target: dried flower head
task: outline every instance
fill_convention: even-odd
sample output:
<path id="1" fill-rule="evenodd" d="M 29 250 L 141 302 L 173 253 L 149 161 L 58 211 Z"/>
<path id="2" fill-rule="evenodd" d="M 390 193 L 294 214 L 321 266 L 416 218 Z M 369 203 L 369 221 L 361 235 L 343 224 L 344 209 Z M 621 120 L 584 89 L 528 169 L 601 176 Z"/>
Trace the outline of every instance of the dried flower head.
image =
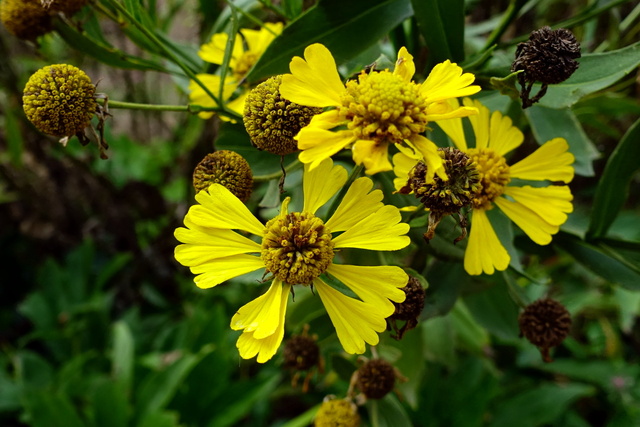
<path id="1" fill-rule="evenodd" d="M 193 175 L 193 186 L 197 192 L 208 189 L 211 184 L 218 183 L 230 190 L 234 195 L 244 202 L 248 201 L 253 189 L 253 175 L 250 167 L 247 161 L 239 154 L 228 150 L 220 150 L 213 153 L 207 154 L 194 170 Z"/>
<path id="2" fill-rule="evenodd" d="M 419 317 L 425 305 L 425 291 L 420 282 L 416 277 L 409 276 L 408 284 L 402 289 L 405 293 L 406 297 L 405 301 L 401 303 L 394 303 L 395 308 L 395 312 L 387 319 L 388 327 L 394 331 L 395 335 L 392 335 L 393 338 L 400 340 L 406 332 L 417 326 Z M 405 325 L 399 330 L 395 321 L 406 321 Z"/>
<path id="3" fill-rule="evenodd" d="M 246 129 L 250 136 L 253 145 L 260 149 L 276 155 L 285 155 L 298 151 L 297 142 L 294 138 L 302 128 L 308 125 L 313 116 L 322 112 L 322 108 L 306 107 L 284 99 L 281 95 L 279 89 L 283 77 L 279 75 L 270 78 L 253 89 L 249 94 L 245 102 L 243 119 Z"/>
<path id="4" fill-rule="evenodd" d="M 522 71 L 517 77 L 522 88 L 521 95 L 524 109 L 536 103 L 546 92 L 548 84 L 558 84 L 569 78 L 578 67 L 577 59 L 581 57 L 580 46 L 575 37 L 569 30 L 562 28 L 554 31 L 550 27 L 546 26 L 538 30 L 532 32 L 528 41 L 519 44 L 516 51 L 516 57 L 512 65 L 512 72 Z M 529 98 L 531 87 L 537 81 L 543 84 L 539 92 L 534 98 Z"/>
<path id="5" fill-rule="evenodd" d="M 392 391 L 395 385 L 396 377 L 396 369 L 388 362 L 381 359 L 372 359 L 363 364 L 355 373 L 355 385 L 364 395 L 367 399 L 380 399 Z"/>
<path id="6" fill-rule="evenodd" d="M 548 363 L 552 361 L 549 352 L 550 348 L 557 346 L 567 337 L 570 331 L 572 320 L 569 312 L 561 303 L 549 298 L 545 298 L 536 301 L 526 307 L 519 317 L 519 323 L 521 334 L 539 348 L 545 362 Z"/>
<path id="7" fill-rule="evenodd" d="M 297 387 L 297 382 L 302 371 L 306 373 L 302 387 L 302 391 L 306 393 L 309 387 L 309 381 L 316 367 L 322 373 L 324 369 L 324 363 L 320 353 L 320 349 L 317 344 L 317 336 L 308 336 L 308 326 L 306 324 L 302 334 L 293 336 L 285 343 L 284 352 L 284 368 L 295 372 L 292 381 L 292 387 Z"/>
<path id="8" fill-rule="evenodd" d="M 350 401 L 345 399 L 341 399 L 325 398 L 321 406 L 316 415 L 314 422 L 314 427 L 358 427 L 361 421 L 356 405 Z"/>
<path id="9" fill-rule="evenodd" d="M 17 37 L 24 40 L 34 41 L 40 36 L 52 31 L 53 27 L 51 13 L 43 7 L 39 0 L 2 0 L 0 3 L 0 20 L 8 31 Z"/>

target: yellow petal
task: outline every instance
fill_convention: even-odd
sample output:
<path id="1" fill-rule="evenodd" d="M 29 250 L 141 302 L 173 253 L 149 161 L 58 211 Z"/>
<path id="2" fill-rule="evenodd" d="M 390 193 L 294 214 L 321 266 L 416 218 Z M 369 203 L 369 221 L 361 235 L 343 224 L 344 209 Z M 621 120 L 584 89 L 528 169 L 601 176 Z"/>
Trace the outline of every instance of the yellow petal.
<path id="1" fill-rule="evenodd" d="M 322 161 L 330 157 L 352 143 L 354 139 L 352 131 L 345 130 L 334 132 L 322 129 L 308 127 L 302 128 L 295 138 L 298 142 L 298 148 L 303 150 L 299 155 L 299 160 L 303 163 L 311 163 L 310 167 L 313 169 L 319 165 Z"/>
<path id="2" fill-rule="evenodd" d="M 482 273 L 493 274 L 495 270 L 502 271 L 508 267 L 510 260 L 510 256 L 499 240 L 484 210 L 473 210 L 472 219 L 472 223 L 464 258 L 464 267 L 468 274 L 473 275 L 478 275 Z"/>
<path id="3" fill-rule="evenodd" d="M 282 294 L 282 300 L 280 306 L 280 311 L 278 315 L 278 325 L 273 334 L 261 339 L 256 338 L 254 332 L 244 332 L 239 338 L 236 344 L 239 351 L 240 356 L 245 359 L 249 359 L 258 355 L 257 362 L 264 363 L 271 359 L 277 351 L 282 341 L 284 334 L 284 327 L 287 301 L 290 285 L 285 285 Z"/>
<path id="4" fill-rule="evenodd" d="M 396 177 L 393 182 L 395 188 L 397 192 L 404 187 L 407 183 L 410 170 L 416 165 L 419 160 L 416 155 L 409 155 L 402 151 L 393 155 L 394 173 Z"/>
<path id="5" fill-rule="evenodd" d="M 330 52 L 324 45 L 316 43 L 309 46 L 305 49 L 304 55 L 305 59 L 296 56 L 290 61 L 290 68 L 291 74 L 284 74 L 279 90 L 283 98 L 301 105 L 316 107 L 341 106 L 341 96 L 347 91 L 338 73 L 335 61 Z"/>
<path id="6" fill-rule="evenodd" d="M 357 140 L 352 148 L 353 159 L 357 165 L 364 164 L 366 174 L 370 175 L 386 171 L 392 170 L 392 166 L 388 157 L 388 143 L 368 140 Z"/>
<path id="7" fill-rule="evenodd" d="M 352 227 L 362 219 L 380 209 L 383 205 L 382 201 L 383 197 L 382 191 L 378 190 L 370 191 L 373 187 L 373 181 L 366 177 L 361 177 L 354 181 L 346 193 L 335 212 L 325 225 L 332 232 L 344 231 Z"/>
<path id="8" fill-rule="evenodd" d="M 432 141 L 421 135 L 413 135 L 410 140 L 411 145 L 423 156 L 423 161 L 427 167 L 425 179 L 427 183 L 433 182 L 434 176 L 437 174 L 442 180 L 448 180 L 442 159 L 438 153 L 438 148 Z"/>
<path id="9" fill-rule="evenodd" d="M 384 315 L 371 305 L 347 296 L 332 288 L 320 279 L 316 279 L 313 283 L 323 303 L 336 330 L 338 338 L 346 352 L 352 354 L 362 354 L 365 350 L 365 342 L 371 345 L 375 345 L 380 341 L 376 332 L 383 332 L 386 328 L 386 323 Z"/>
<path id="10" fill-rule="evenodd" d="M 436 65 L 422 85 L 420 91 L 429 103 L 441 101 L 446 99 L 467 96 L 477 93 L 480 89 L 480 86 L 470 86 L 475 79 L 474 75 L 470 73 L 463 73 L 463 69 L 456 64 L 447 60 L 442 63 Z"/>
<path id="11" fill-rule="evenodd" d="M 397 207 L 390 205 L 385 205 L 373 214 L 366 217 L 334 239 L 335 248 L 356 248 L 376 250 L 398 250 L 407 246 L 410 242 L 410 238 L 405 235 L 409 229 L 409 225 L 401 222 L 401 215 Z"/>
<path id="12" fill-rule="evenodd" d="M 199 105 L 205 107 L 217 107 L 218 105 L 212 97 L 207 94 L 203 88 L 194 81 L 190 81 L 189 86 L 189 98 L 191 104 Z M 216 97 L 219 93 L 220 85 L 220 76 L 208 74 L 198 74 L 197 77 Z M 237 84 L 231 80 L 227 80 L 223 89 L 222 101 L 229 99 L 237 87 Z M 211 117 L 215 112 L 201 112 L 198 117 L 205 119 Z"/>
<path id="13" fill-rule="evenodd" d="M 402 46 L 398 53 L 397 59 L 393 73 L 400 76 L 405 81 L 410 81 L 415 73 L 415 65 L 413 60 L 413 56 L 407 51 L 406 47 Z"/>
<path id="14" fill-rule="evenodd" d="M 385 318 L 391 315 L 395 311 L 395 307 L 391 301 L 399 303 L 405 301 L 406 295 L 400 288 L 406 286 L 408 282 L 408 276 L 401 268 L 393 266 L 359 266 L 332 264 L 326 271 L 339 280 L 357 294 L 359 298 L 375 307 Z"/>
<path id="15" fill-rule="evenodd" d="M 568 151 L 569 147 L 564 138 L 554 138 L 541 146 L 534 152 L 525 158 L 510 167 L 510 177 L 528 180 L 545 180 L 569 182 L 574 178 L 574 169 L 571 165 L 574 163 L 575 157 Z"/>
<path id="16" fill-rule="evenodd" d="M 466 107 L 475 108 L 478 110 L 478 114 L 469 117 L 475 136 L 475 148 L 481 149 L 486 148 L 489 144 L 489 131 L 490 113 L 489 109 L 477 100 L 472 100 L 468 98 L 463 99 L 463 103 Z"/>
<path id="17" fill-rule="evenodd" d="M 201 204 L 192 206 L 189 210 L 185 218 L 197 225 L 209 228 L 236 229 L 247 231 L 261 237 L 264 230 L 264 226 L 248 209 L 243 203 L 226 188 L 216 183 L 211 185 L 207 191 L 201 191 L 196 196 L 196 200 Z"/>
<path id="18" fill-rule="evenodd" d="M 264 263 L 260 257 L 244 254 L 215 259 L 195 266 L 190 267 L 191 272 L 197 275 L 194 279 L 195 284 L 199 287 L 204 289 L 213 287 L 225 281 L 244 274 L 255 271 L 264 267 Z"/>
<path id="19" fill-rule="evenodd" d="M 198 53 L 201 59 L 207 62 L 220 65 L 223 63 L 228 37 L 227 33 L 218 33 L 213 35 L 209 43 L 202 45 Z M 233 69 L 243 52 L 242 41 L 242 37 L 236 36 L 234 43 L 229 66 Z"/>
<path id="20" fill-rule="evenodd" d="M 499 154 L 503 156 L 522 144 L 524 140 L 524 136 L 522 132 L 512 124 L 511 118 L 504 116 L 498 111 L 493 111 L 490 121 L 489 146 Z"/>
<path id="21" fill-rule="evenodd" d="M 175 250 L 175 257 L 177 261 L 186 266 L 194 266 L 217 258 L 246 253 L 260 253 L 261 247 L 259 244 L 231 230 L 215 229 L 205 233 L 201 230 L 192 230 L 180 227 L 176 229 L 174 233 L 176 239 L 184 244 L 177 246 Z"/>
<path id="22" fill-rule="evenodd" d="M 248 48 L 247 52 L 253 54 L 256 58 L 256 60 L 262 55 L 272 41 L 282 32 L 283 24 L 279 22 L 277 23 L 268 23 L 264 24 L 264 27 L 258 30 L 248 29 L 241 29 L 240 31 L 244 38 Z"/>
<path id="23" fill-rule="evenodd" d="M 281 280 L 274 279 L 270 287 L 266 293 L 262 295 L 238 309 L 232 318 L 230 327 L 234 330 L 242 330 L 245 332 L 253 332 L 253 338 L 258 339 L 262 339 L 274 334 L 280 324 L 280 314 L 283 309 L 283 304 L 285 311 L 288 298 L 288 291 L 292 285 L 284 284 Z"/>
<path id="24" fill-rule="evenodd" d="M 336 165 L 334 167 L 332 159 L 328 158 L 321 162 L 315 169 L 311 170 L 308 164 L 305 165 L 303 179 L 304 210 L 314 214 L 322 206 L 343 187 L 347 179 L 347 172 L 344 167 Z"/>
<path id="25" fill-rule="evenodd" d="M 463 151 L 468 149 L 464 133 L 462 121 L 460 117 L 456 117 L 445 120 L 438 121 L 438 125 L 449 137 L 453 142 L 457 148 Z M 452 111 L 460 108 L 458 100 L 454 98 L 443 102 L 447 103 Z"/>
<path id="26" fill-rule="evenodd" d="M 541 245 L 549 244 L 553 240 L 551 236 L 559 231 L 559 226 L 551 224 L 535 212 L 521 204 L 509 201 L 501 197 L 494 201 L 507 216 L 519 227 L 535 242 Z"/>

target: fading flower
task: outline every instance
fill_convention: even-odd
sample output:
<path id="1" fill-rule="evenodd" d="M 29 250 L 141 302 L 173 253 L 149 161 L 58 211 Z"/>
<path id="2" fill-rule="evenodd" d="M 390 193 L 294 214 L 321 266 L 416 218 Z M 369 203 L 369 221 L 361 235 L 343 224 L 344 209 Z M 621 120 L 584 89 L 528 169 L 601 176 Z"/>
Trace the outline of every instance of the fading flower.
<path id="1" fill-rule="evenodd" d="M 493 274 L 495 270 L 505 270 L 510 262 L 510 256 L 498 237 L 486 213 L 496 206 L 537 244 L 544 245 L 549 244 L 561 225 L 567 220 L 567 214 L 573 211 L 571 191 L 567 185 L 554 185 L 548 181 L 569 183 L 574 177 L 574 157 L 568 150 L 569 146 L 564 138 L 555 138 L 545 143 L 530 155 L 513 165 L 508 165 L 505 155 L 521 145 L 525 139 L 522 132 L 512 125 L 511 119 L 496 111 L 492 113 L 478 101 L 466 98 L 462 101 L 469 107 L 477 107 L 480 115 L 469 117 L 475 136 L 475 148 L 469 148 L 460 118 L 438 122 L 438 124 L 458 148 L 466 153 L 476 164 L 480 177 L 480 188 L 472 202 L 472 223 L 464 258 L 464 267 L 469 274 L 476 275 L 483 273 Z M 396 168 L 396 175 L 405 174 L 411 163 L 416 164 L 416 160 L 405 154 L 399 152 L 393 161 L 404 167 Z M 535 186 L 512 182 L 512 179 L 537 182 Z M 396 189 L 402 183 L 403 179 L 396 179 Z M 539 185 L 547 180 L 547 185 Z M 406 175 L 398 177 L 406 179 Z"/>
<path id="2" fill-rule="evenodd" d="M 394 72 L 388 70 L 363 72 L 355 79 L 343 84 L 337 70 L 336 63 L 329 50 L 321 44 L 312 44 L 305 49 L 304 58 L 294 57 L 289 65 L 291 73 L 283 76 L 280 92 L 284 98 L 301 105 L 313 107 L 332 108 L 315 116 L 307 127 L 303 128 L 296 137 L 301 154 L 298 159 L 314 168 L 327 158 L 350 146 L 354 161 L 365 166 L 367 175 L 393 169 L 388 157 L 389 145 L 394 144 L 408 147 L 423 157 L 431 172 L 428 179 L 433 179 L 434 173 L 446 180 L 441 157 L 437 153 L 437 146 L 423 135 L 429 122 L 457 117 L 462 117 L 478 113 L 473 107 L 462 107 L 452 108 L 445 100 L 477 93 L 481 87 L 471 85 L 475 77 L 450 61 L 436 65 L 424 83 L 418 84 L 411 80 L 415 72 L 413 58 L 404 47 L 399 50 Z"/>
<path id="3" fill-rule="evenodd" d="M 285 314 L 290 292 L 294 286 L 313 286 L 324 305 L 345 351 L 360 354 L 365 351 L 365 343 L 376 345 L 379 339 L 378 334 L 386 329 L 385 318 L 395 312 L 393 302 L 403 302 L 405 295 L 401 288 L 407 284 L 408 276 L 401 268 L 394 266 L 363 266 L 334 264 L 334 251 L 346 248 L 377 250 L 398 250 L 409 245 L 408 225 L 400 222 L 400 213 L 396 207 L 382 204 L 383 193 L 379 190 L 372 190 L 373 182 L 365 176 L 355 180 L 331 217 L 326 222 L 316 216 L 317 212 L 347 181 L 347 170 L 327 159 L 312 170 L 306 166 L 303 179 L 304 204 L 301 212 L 289 212 L 290 197 L 283 201 L 280 213 L 263 225 L 244 204 L 221 185 L 215 184 L 196 195 L 197 205 L 191 207 L 184 220 L 186 228 L 178 228 L 174 234 L 181 243 L 175 250 L 176 259 L 196 274 L 194 281 L 200 288 L 211 288 L 229 279 L 264 268 L 272 281 L 266 293 L 238 309 L 231 321 L 231 329 L 244 331 L 236 343 L 242 358 L 248 359 L 256 356 L 259 363 L 266 362 L 274 355 L 283 339 Z M 343 284 L 360 299 L 349 296 L 328 284 L 327 275 Z M 232 230 L 237 230 L 258 236 L 259 243 Z"/>
<path id="4" fill-rule="evenodd" d="M 234 97 L 235 92 L 243 83 L 243 79 L 271 43 L 282 31 L 283 23 L 265 23 L 260 30 L 246 29 L 240 29 L 240 35 L 235 38 L 229 63 L 229 71 L 225 79 L 220 97 L 228 109 L 236 112 L 240 117 L 243 113 L 245 100 L 248 93 L 247 87 L 241 93 Z M 213 35 L 209 43 L 202 45 L 198 53 L 201 59 L 209 63 L 223 65 L 228 37 L 228 33 L 218 33 Z M 191 103 L 210 108 L 219 106 L 195 81 L 191 81 L 189 85 Z M 203 74 L 197 74 L 198 79 L 215 95 L 220 94 L 221 76 L 217 74 Z M 201 112 L 198 116 L 204 119 L 211 117 L 214 112 Z"/>

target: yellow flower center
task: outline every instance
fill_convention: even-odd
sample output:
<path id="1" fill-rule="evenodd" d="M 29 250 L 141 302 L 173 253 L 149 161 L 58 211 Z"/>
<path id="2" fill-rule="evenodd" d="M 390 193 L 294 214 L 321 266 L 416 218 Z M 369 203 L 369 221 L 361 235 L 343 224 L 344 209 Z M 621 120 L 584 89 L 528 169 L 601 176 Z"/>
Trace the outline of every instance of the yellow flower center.
<path id="1" fill-rule="evenodd" d="M 258 55 L 249 51 L 245 51 L 240 57 L 237 61 L 233 70 L 234 77 L 236 81 L 240 81 L 248 72 L 253 66 L 258 59 Z"/>
<path id="2" fill-rule="evenodd" d="M 267 222 L 262 243 L 261 255 L 267 270 L 284 282 L 290 284 L 309 284 L 327 269 L 332 262 L 334 254 L 330 231 L 326 228 L 322 220 L 308 212 L 294 212 L 284 216 L 278 216 Z"/>
<path id="3" fill-rule="evenodd" d="M 498 197 L 503 194 L 505 186 L 510 182 L 510 170 L 505 158 L 497 153 L 493 149 L 487 148 L 478 149 L 474 148 L 468 150 L 467 153 L 472 160 L 476 163 L 478 171 L 480 175 L 480 190 L 477 192 L 473 201 L 473 208 L 487 210 L 492 208 L 491 203 Z"/>
<path id="4" fill-rule="evenodd" d="M 358 139 L 375 140 L 391 143 L 399 143 L 413 135 L 419 134 L 425 131 L 427 122 L 425 98 L 420 94 L 419 87 L 416 83 L 406 81 L 399 76 L 386 70 L 380 72 L 362 73 L 358 76 L 358 80 L 352 80 L 346 83 L 347 91 L 342 100 L 340 114 L 349 120 L 348 127 Z"/>

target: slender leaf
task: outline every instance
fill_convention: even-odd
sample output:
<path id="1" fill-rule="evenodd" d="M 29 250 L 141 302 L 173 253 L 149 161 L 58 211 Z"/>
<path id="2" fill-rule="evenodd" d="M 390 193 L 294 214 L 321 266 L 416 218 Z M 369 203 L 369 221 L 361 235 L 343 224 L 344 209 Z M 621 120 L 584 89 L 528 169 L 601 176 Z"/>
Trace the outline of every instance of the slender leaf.
<path id="1" fill-rule="evenodd" d="M 369 400 L 366 406 L 370 415 L 372 425 L 376 427 L 411 427 L 413 425 L 406 411 L 395 396 L 391 393 L 378 400 Z"/>
<path id="2" fill-rule="evenodd" d="M 640 167 L 638 160 L 640 156 L 640 118 L 627 132 L 609 158 L 598 184 L 593 204 L 593 209 L 587 235 L 588 240 L 604 237 L 629 195 L 629 184 L 634 174 Z"/>
<path id="3" fill-rule="evenodd" d="M 356 0 L 352 1 L 336 0 L 320 0 L 316 6 L 310 9 L 284 29 L 281 35 L 272 42 L 247 76 L 247 81 L 254 82 L 269 76 L 288 72 L 288 64 L 293 56 L 302 56 L 304 50 L 308 45 L 318 42 L 324 44 L 332 53 L 337 63 L 342 63 L 370 46 L 412 14 L 410 0 Z"/>
<path id="4" fill-rule="evenodd" d="M 25 408 L 29 418 L 29 425 L 33 427 L 84 427 L 85 425 L 71 403 L 69 398 L 65 395 L 60 393 L 56 394 L 46 391 L 27 393 L 25 397 Z"/>
<path id="5" fill-rule="evenodd" d="M 464 299 L 468 309 L 479 324 L 495 335 L 506 341 L 513 341 L 518 339 L 519 332 L 518 323 L 518 315 L 519 311 L 518 307 L 512 300 L 509 294 L 507 285 L 500 276 L 494 276 L 500 282 L 483 291 L 467 295 Z"/>
<path id="6" fill-rule="evenodd" d="M 134 338 L 127 324 L 120 320 L 113 325 L 113 338 L 112 373 L 114 378 L 118 380 L 125 390 L 130 390 L 132 384 L 135 346 Z"/>
<path id="7" fill-rule="evenodd" d="M 429 60 L 431 65 L 448 59 L 458 63 L 464 60 L 464 0 L 412 0 L 412 4 L 420 30 L 425 39 L 429 52 Z"/>
<path id="8" fill-rule="evenodd" d="M 111 381 L 105 381 L 96 388 L 93 398 L 93 408 L 94 420 L 96 427 L 127 427 L 131 409 L 127 400 L 127 394 L 121 384 Z"/>

